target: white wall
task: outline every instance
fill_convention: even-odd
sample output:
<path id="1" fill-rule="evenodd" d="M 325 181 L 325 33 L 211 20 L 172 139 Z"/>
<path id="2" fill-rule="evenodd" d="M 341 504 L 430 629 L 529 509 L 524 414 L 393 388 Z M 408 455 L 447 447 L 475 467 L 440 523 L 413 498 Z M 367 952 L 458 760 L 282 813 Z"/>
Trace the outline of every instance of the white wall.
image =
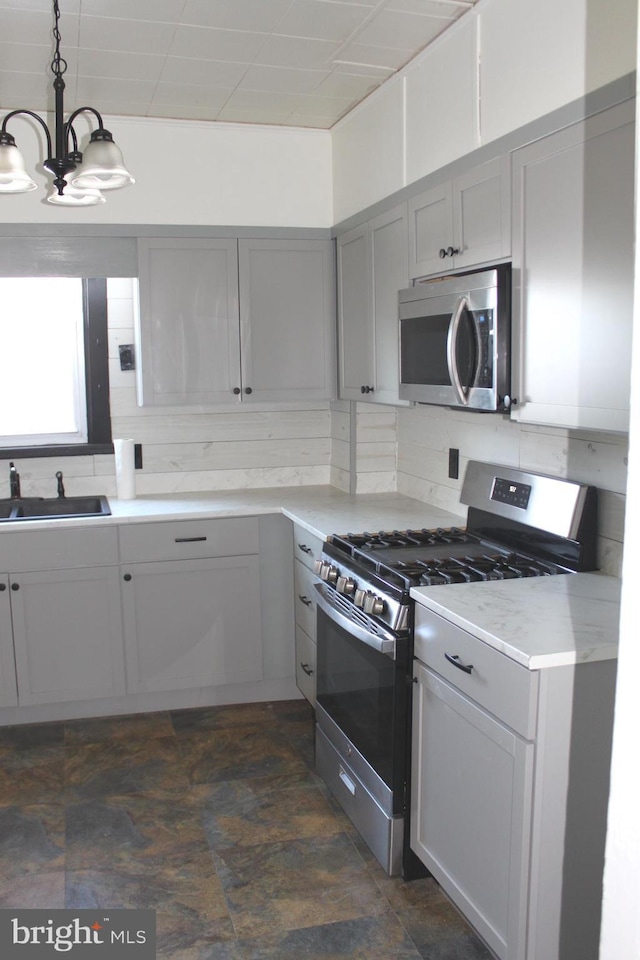
<path id="1" fill-rule="evenodd" d="M 640 767 L 637 761 L 640 724 L 640 701 L 637 688 L 637 678 L 640 673 L 640 644 L 638 640 L 638 623 L 640 619 L 640 600 L 637 587 L 640 568 L 636 556 L 636 546 L 640 537 L 640 450 L 640 336 L 635 335 L 632 352 L 632 378 L 628 488 L 629 492 L 625 536 L 629 549 L 624 553 L 618 678 L 617 682 L 607 838 L 605 856 L 604 888 L 600 954 L 601 960 L 634 960 L 640 956 L 640 820 Z M 640 251 L 636 244 L 635 279 L 635 331 L 640 330 Z M 636 193 L 640 184 L 640 138 L 636 126 Z M 640 210 L 636 204 L 636 235 L 640 234 Z"/>
<path id="2" fill-rule="evenodd" d="M 635 69 L 636 0 L 505 0 L 479 0 L 476 6 L 425 50 L 423 54 L 333 127 L 334 222 L 338 222 L 463 155 Z M 377 136 L 379 150 L 373 149 Z"/>
<path id="3" fill-rule="evenodd" d="M 48 204 L 45 174 L 35 176 L 43 189 L 26 194 L 1 196 L 0 212 L 4 223 L 149 223 L 203 225 L 240 225 L 310 227 L 330 227 L 332 219 L 331 141 L 329 131 L 282 127 L 133 118 L 104 118 L 124 156 L 126 165 L 136 180 L 136 185 L 108 193 L 106 205 L 71 209 Z M 31 173 L 42 159 L 36 152 L 44 147 L 29 123 L 19 116 L 10 126 Z"/>

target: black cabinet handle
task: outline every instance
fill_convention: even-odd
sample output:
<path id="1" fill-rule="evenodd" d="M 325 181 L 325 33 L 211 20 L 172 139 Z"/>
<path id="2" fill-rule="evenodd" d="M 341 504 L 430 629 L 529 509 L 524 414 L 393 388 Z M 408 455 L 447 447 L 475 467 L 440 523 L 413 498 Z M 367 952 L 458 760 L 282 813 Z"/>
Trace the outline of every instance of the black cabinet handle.
<path id="1" fill-rule="evenodd" d="M 245 387 L 245 393 L 248 395 L 252 394 L 252 392 L 253 392 L 251 387 L 247 387 L 246 389 Z"/>
<path id="2" fill-rule="evenodd" d="M 207 536 L 196 536 L 192 537 L 187 537 L 175 538 L 175 543 L 182 543 L 203 542 L 207 540 Z"/>
<path id="3" fill-rule="evenodd" d="M 14 583 L 11 584 L 11 588 L 13 591 L 17 591 L 20 589 L 20 585 L 19 584 L 14 582 Z"/>
<path id="4" fill-rule="evenodd" d="M 305 544 L 299 543 L 298 544 L 298 548 L 303 552 L 306 554 L 312 554 L 312 548 L 311 548 Z"/>
<path id="5" fill-rule="evenodd" d="M 312 675 L 314 671 L 310 668 L 308 664 L 304 663 L 300 663 L 301 668 L 307 676 L 311 676 Z"/>
<path id="6" fill-rule="evenodd" d="M 233 389 L 233 394 L 238 395 L 241 393 L 241 389 L 240 387 L 236 387 L 234 388 Z"/>
<path id="7" fill-rule="evenodd" d="M 124 581 L 127 582 L 131 581 L 132 577 L 133 576 L 129 573 L 125 573 L 123 577 Z"/>
<path id="8" fill-rule="evenodd" d="M 312 606 L 313 601 L 304 595 L 298 595 L 298 596 L 300 600 L 304 605 L 309 607 Z"/>
<path id="9" fill-rule="evenodd" d="M 452 655 L 445 653 L 444 655 L 447 661 L 461 670 L 470 675 L 473 669 L 473 665 L 468 665 L 461 662 L 458 655 Z"/>

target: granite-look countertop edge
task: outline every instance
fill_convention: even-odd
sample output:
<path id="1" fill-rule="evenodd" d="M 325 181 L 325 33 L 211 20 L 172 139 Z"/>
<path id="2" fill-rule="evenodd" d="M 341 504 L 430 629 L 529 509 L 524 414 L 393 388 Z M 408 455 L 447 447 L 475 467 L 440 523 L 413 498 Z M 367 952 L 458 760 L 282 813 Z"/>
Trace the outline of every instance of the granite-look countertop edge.
<path id="1" fill-rule="evenodd" d="M 417 602 L 452 622 L 480 640 L 531 670 L 617 658 L 621 579 L 598 573 L 580 573 L 547 577 L 463 584 L 412 588 L 411 595 Z"/>
<path id="2" fill-rule="evenodd" d="M 382 529 L 405 529 L 412 527 L 465 526 L 465 517 L 397 493 L 348 494 L 328 485 L 320 486 L 268 488 L 245 490 L 182 493 L 140 496 L 130 501 L 109 497 L 110 516 L 0 522 L 0 537 L 7 532 L 89 528 L 134 523 L 254 516 L 282 513 L 322 540 L 335 533 L 374 531 Z"/>

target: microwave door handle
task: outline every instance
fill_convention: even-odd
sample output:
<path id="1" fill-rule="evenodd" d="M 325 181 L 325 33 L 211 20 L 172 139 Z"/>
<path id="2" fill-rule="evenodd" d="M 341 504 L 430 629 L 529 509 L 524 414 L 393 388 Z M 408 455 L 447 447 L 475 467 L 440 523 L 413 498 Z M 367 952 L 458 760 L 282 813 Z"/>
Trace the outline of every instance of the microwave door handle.
<path id="1" fill-rule="evenodd" d="M 469 308 L 470 305 L 467 297 L 463 296 L 460 299 L 452 316 L 449 327 L 447 339 L 447 362 L 448 370 L 451 381 L 460 403 L 464 405 L 468 405 L 468 397 L 462 385 L 459 374 L 456 361 L 456 350 L 458 331 L 464 310 Z"/>

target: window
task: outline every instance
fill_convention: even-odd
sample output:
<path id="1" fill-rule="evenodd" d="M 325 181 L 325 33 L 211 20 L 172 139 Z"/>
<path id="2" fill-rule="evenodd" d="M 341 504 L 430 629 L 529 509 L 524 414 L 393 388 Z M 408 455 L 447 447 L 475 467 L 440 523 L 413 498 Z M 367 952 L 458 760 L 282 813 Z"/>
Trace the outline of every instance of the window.
<path id="1" fill-rule="evenodd" d="M 49 454 L 84 454 L 109 450 L 111 441 L 108 374 L 106 281 L 102 279 L 84 279 L 47 277 L 0 278 L 0 344 L 0 447 L 2 456 L 45 456 Z"/>

